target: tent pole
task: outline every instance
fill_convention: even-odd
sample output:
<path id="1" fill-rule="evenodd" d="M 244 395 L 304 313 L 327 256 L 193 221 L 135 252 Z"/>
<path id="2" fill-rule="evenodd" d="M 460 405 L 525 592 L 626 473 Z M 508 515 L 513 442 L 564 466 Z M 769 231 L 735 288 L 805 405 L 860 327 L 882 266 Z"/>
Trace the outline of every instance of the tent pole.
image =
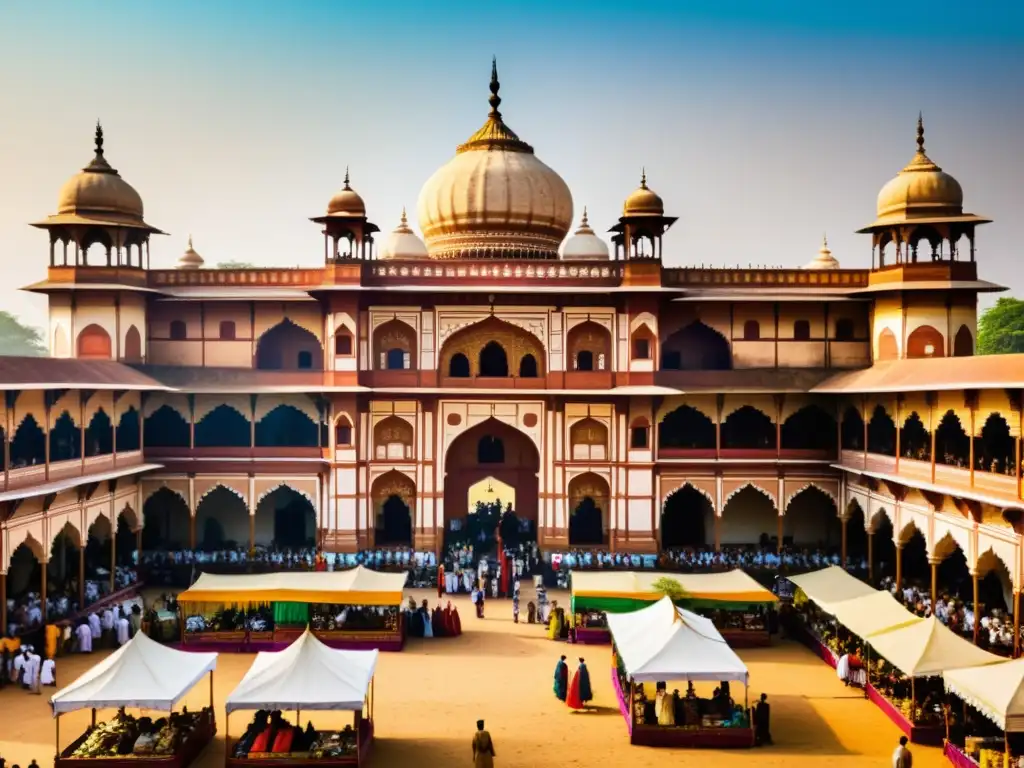
<path id="1" fill-rule="evenodd" d="M 301 708 L 297 708 L 296 710 L 296 714 L 297 724 L 298 725 L 301 720 Z"/>
<path id="2" fill-rule="evenodd" d="M 209 677 L 209 700 L 211 712 L 211 716 L 213 714 L 214 702 L 214 671 L 211 669 Z"/>
<path id="3" fill-rule="evenodd" d="M 226 708 L 225 721 L 225 754 L 226 760 L 230 758 L 231 754 L 230 747 L 230 738 L 229 734 L 230 720 L 230 712 Z"/>
<path id="4" fill-rule="evenodd" d="M 60 746 L 60 713 L 57 713 L 55 719 L 55 727 L 56 757 L 59 758 L 61 753 Z"/>
<path id="5" fill-rule="evenodd" d="M 95 728 L 96 724 L 96 709 L 92 707 L 91 714 L 91 722 L 92 728 Z"/>
<path id="6" fill-rule="evenodd" d="M 916 709 L 916 699 L 915 678 L 911 676 L 911 714 L 910 721 L 912 725 L 915 721 Z"/>

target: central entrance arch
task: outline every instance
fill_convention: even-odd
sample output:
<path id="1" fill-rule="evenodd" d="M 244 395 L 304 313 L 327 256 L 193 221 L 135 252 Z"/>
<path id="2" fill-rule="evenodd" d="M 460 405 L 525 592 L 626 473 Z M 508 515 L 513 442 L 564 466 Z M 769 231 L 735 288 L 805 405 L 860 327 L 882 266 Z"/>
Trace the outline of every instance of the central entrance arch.
<path id="1" fill-rule="evenodd" d="M 540 458 L 536 447 L 527 435 L 515 428 L 496 419 L 492 418 L 472 427 L 457 437 L 448 448 L 445 458 L 444 502 L 445 531 L 449 530 L 452 521 L 464 520 L 469 512 L 473 510 L 480 494 L 486 495 L 489 481 L 491 488 L 510 487 L 514 492 L 514 499 L 501 498 L 503 505 L 514 501 L 514 510 L 518 518 L 537 524 Z M 473 489 L 473 500 L 471 505 L 471 489 Z"/>

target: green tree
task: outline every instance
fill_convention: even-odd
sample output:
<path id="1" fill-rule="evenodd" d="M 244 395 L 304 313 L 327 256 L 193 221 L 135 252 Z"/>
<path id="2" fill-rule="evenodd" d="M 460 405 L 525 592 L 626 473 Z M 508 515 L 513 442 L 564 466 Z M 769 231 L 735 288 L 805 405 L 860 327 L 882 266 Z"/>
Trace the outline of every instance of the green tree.
<path id="1" fill-rule="evenodd" d="M 995 305 L 984 313 L 979 322 L 977 350 L 979 354 L 995 354 L 1024 353 L 1024 301 L 1013 298 L 999 298 Z"/>
<path id="2" fill-rule="evenodd" d="M 226 261 L 224 262 L 220 262 L 216 264 L 216 269 L 232 270 L 256 268 L 254 264 L 246 262 L 236 261 Z"/>
<path id="3" fill-rule="evenodd" d="M 36 328 L 22 324 L 17 317 L 6 311 L 0 311 L 0 356 L 45 356 L 47 352 L 42 331 Z"/>

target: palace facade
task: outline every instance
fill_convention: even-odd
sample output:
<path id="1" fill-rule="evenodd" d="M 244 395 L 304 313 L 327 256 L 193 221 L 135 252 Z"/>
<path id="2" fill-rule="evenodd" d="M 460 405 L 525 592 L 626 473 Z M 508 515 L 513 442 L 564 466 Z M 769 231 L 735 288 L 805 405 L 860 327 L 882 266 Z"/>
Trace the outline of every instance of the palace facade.
<path id="1" fill-rule="evenodd" d="M 176 269 L 149 268 L 150 239 L 163 233 L 145 219 L 142 198 L 112 166 L 98 126 L 93 160 L 60 189 L 56 212 L 35 224 L 50 240 L 46 278 L 26 288 L 49 297 L 48 359 L 1 359 L 3 473 L 0 488 L 0 585 L 14 592 L 18 557 L 46 564 L 57 547 L 83 547 L 90 536 L 116 536 L 117 548 L 183 548 L 226 543 L 296 547 L 312 541 L 326 552 L 403 545 L 433 551 L 478 498 L 500 498 L 535 525 L 541 549 L 593 546 L 631 552 L 741 544 L 827 546 L 900 569 L 911 547 L 934 569 L 958 551 L 975 579 L 995 570 L 1015 594 L 1022 583 L 1021 429 L 1024 356 L 974 357 L 978 293 L 1002 289 L 978 278 L 974 237 L 985 218 L 965 212 L 962 188 L 927 156 L 921 122 L 911 161 L 878 194 L 876 219 L 862 229 L 872 269 L 843 269 L 826 247 L 803 269 L 670 268 L 663 263 L 662 235 L 678 221 L 643 175 L 610 228 L 610 243 L 597 236 L 563 180 L 503 120 L 495 70 L 486 121 L 421 188 L 415 234 L 403 210 L 398 228 L 383 237 L 349 178 L 311 223 L 323 232 L 323 267 L 210 269 L 190 242 Z"/>

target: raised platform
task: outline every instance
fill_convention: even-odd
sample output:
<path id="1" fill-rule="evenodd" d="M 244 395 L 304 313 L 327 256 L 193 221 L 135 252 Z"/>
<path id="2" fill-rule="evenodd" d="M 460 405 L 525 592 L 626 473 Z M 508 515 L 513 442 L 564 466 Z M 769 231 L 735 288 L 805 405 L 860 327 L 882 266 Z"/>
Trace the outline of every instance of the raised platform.
<path id="1" fill-rule="evenodd" d="M 372 748 L 374 736 L 374 723 L 369 720 L 361 720 L 359 730 L 356 755 L 339 758 L 322 758 L 316 759 L 301 755 L 274 755 L 251 758 L 247 757 L 241 758 L 225 756 L 225 768 L 249 768 L 256 765 L 262 768 L 294 768 L 298 766 L 321 767 L 331 768 L 345 766 L 349 767 L 365 765 Z"/>
<path id="2" fill-rule="evenodd" d="M 186 633 L 183 641 L 173 646 L 180 650 L 203 652 L 239 653 L 257 653 L 263 651 L 279 651 L 289 646 L 303 633 L 304 629 L 290 628 L 263 633 L 225 632 Z M 378 650 L 386 652 L 400 652 L 404 646 L 404 636 L 400 633 L 370 632 L 335 632 L 314 632 L 315 636 L 329 647 L 346 650 Z"/>
<path id="3" fill-rule="evenodd" d="M 200 720 L 193 732 L 182 743 L 178 751 L 170 756 L 156 756 L 148 757 L 132 755 L 89 758 L 82 758 L 69 756 L 90 736 L 91 728 L 55 757 L 54 768 L 88 768 L 88 766 L 102 766 L 102 768 L 184 768 L 194 762 L 203 751 L 213 740 L 217 732 L 215 720 L 212 713 L 208 712 L 206 717 Z"/>
<path id="4" fill-rule="evenodd" d="M 725 749 L 732 748 L 750 748 L 754 746 L 755 736 L 753 728 L 697 728 L 681 726 L 657 726 L 635 725 L 626 695 L 622 690 L 616 669 L 612 667 L 611 671 L 612 685 L 615 692 L 620 711 L 626 722 L 631 745 L 658 747 Z"/>

